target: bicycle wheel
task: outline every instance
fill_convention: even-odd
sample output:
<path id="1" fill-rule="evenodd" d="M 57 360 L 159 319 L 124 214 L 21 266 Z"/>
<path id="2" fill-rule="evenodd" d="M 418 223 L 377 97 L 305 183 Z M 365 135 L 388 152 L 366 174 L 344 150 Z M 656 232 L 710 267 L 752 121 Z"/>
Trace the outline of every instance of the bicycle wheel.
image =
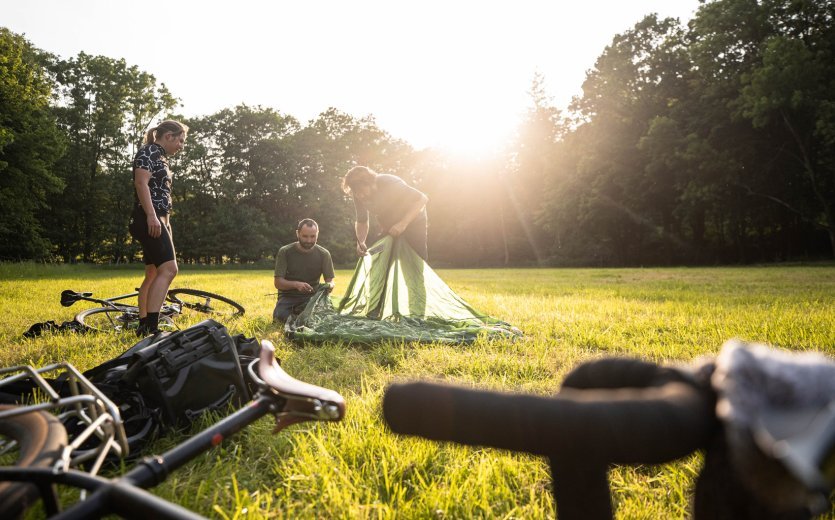
<path id="1" fill-rule="evenodd" d="M 139 316 L 138 311 L 131 309 L 120 309 L 116 308 L 100 307 L 85 310 L 76 315 L 75 320 L 91 330 L 102 332 L 103 331 L 115 331 L 119 332 L 128 330 L 134 331 L 138 328 L 139 322 Z M 160 315 L 158 329 L 165 331 L 172 331 L 178 330 L 169 316 Z"/>
<path id="2" fill-rule="evenodd" d="M 56 417 L 44 411 L 35 411 L 24 414 L 10 417 L 0 420 L 0 463 L 4 466 L 29 467 L 52 467 L 59 458 L 68 441 L 66 430 Z M 0 482 L 0 518 L 16 518 L 37 502 L 41 494 L 35 485 L 23 482 Z M 8 405 L 0 405 L 1 412 L 15 407 Z"/>
<path id="3" fill-rule="evenodd" d="M 169 300 L 182 306 L 198 312 L 209 314 L 222 317 L 235 317 L 243 315 L 245 311 L 243 306 L 232 300 L 223 296 L 204 291 L 191 289 L 173 289 L 168 292 L 168 296 Z"/>

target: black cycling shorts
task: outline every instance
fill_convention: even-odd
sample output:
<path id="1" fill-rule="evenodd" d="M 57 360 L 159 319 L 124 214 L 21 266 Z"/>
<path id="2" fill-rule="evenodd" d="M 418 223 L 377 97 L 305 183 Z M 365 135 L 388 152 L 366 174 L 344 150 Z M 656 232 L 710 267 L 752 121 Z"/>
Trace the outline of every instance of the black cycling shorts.
<path id="1" fill-rule="evenodd" d="M 154 264 L 157 268 L 162 264 L 169 261 L 175 260 L 175 251 L 173 243 L 171 228 L 169 223 L 162 223 L 160 237 L 154 238 L 148 234 L 147 221 L 144 214 L 133 216 L 129 227 L 130 235 L 142 245 L 143 253 L 143 260 L 146 265 Z"/>

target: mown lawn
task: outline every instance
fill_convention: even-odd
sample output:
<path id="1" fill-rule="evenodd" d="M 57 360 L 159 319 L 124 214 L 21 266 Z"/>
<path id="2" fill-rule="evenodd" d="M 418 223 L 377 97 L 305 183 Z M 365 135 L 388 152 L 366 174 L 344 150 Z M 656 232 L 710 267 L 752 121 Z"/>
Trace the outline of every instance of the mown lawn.
<path id="1" fill-rule="evenodd" d="M 198 288 L 227 295 L 247 307 L 246 317 L 226 324 L 232 332 L 274 340 L 286 370 L 295 377 L 340 391 L 348 403 L 348 416 L 341 424 L 298 425 L 272 437 L 271 420 L 265 419 L 172 476 L 155 493 L 209 517 L 344 518 L 552 518 L 554 513 L 546 464 L 538 458 L 486 449 L 473 449 L 397 437 L 386 431 L 380 419 L 380 399 L 388 382 L 427 377 L 485 388 L 548 394 L 556 391 L 564 374 L 581 361 L 601 356 L 628 355 L 656 361 L 684 362 L 717 352 L 724 341 L 735 336 L 798 350 L 817 349 L 835 355 L 835 265 L 728 268 L 440 270 L 439 275 L 474 307 L 518 326 L 526 335 L 519 341 L 484 341 L 468 346 L 389 344 L 366 347 L 337 344 L 298 346 L 286 342 L 270 318 L 274 300 L 270 270 L 183 269 L 173 286 Z M 136 340 L 124 334 L 55 334 L 27 340 L 20 336 L 33 322 L 69 320 L 85 303 L 67 309 L 59 305 L 60 290 L 71 288 L 106 296 L 131 291 L 141 280 L 141 267 L 119 268 L 0 264 L 0 363 L 4 366 L 22 363 L 38 365 L 65 359 L 84 370 L 119 354 Z M 619 518 L 685 518 L 691 485 L 702 460 L 696 455 L 673 464 L 613 469 L 610 477 Z M 347 285 L 351 273 L 338 271 L 336 295 Z M 178 440 L 170 437 L 159 440 L 153 448 L 161 452 Z"/>

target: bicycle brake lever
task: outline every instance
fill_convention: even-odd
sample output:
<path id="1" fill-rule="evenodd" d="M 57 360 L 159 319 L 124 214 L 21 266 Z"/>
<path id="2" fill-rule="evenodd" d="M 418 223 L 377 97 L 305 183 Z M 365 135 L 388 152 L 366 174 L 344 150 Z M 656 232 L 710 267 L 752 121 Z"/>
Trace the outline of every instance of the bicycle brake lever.
<path id="1" fill-rule="evenodd" d="M 274 414 L 275 420 L 275 427 L 272 433 L 277 433 L 283 429 L 293 424 L 311 420 L 338 421 L 344 416 L 344 402 L 342 408 L 333 403 L 323 403 L 315 398 L 309 400 L 293 397 L 286 398 L 285 404 L 281 411 Z"/>
<path id="2" fill-rule="evenodd" d="M 262 340 L 259 364 L 259 374 L 266 387 L 285 400 L 284 406 L 276 414 L 276 431 L 294 423 L 309 420 L 316 420 L 337 421 L 343 419 L 345 412 L 345 402 L 341 395 L 335 391 L 300 381 L 288 375 L 275 361 L 275 350 L 273 344 L 267 340 Z"/>

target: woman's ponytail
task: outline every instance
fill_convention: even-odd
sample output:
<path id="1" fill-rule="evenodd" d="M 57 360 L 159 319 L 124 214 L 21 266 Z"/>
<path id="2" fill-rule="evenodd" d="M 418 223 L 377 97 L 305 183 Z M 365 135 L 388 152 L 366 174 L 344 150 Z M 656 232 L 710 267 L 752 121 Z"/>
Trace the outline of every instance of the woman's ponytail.
<path id="1" fill-rule="evenodd" d="M 144 139 L 143 144 L 146 145 L 154 142 L 155 138 L 155 133 L 157 129 L 158 128 L 150 128 L 146 133 Z"/>
<path id="2" fill-rule="evenodd" d="M 167 120 L 160 123 L 157 127 L 149 129 L 146 133 L 143 144 L 149 144 L 155 142 L 155 140 L 169 133 L 176 135 L 187 134 L 188 130 L 187 126 L 177 121 L 171 120 Z"/>

